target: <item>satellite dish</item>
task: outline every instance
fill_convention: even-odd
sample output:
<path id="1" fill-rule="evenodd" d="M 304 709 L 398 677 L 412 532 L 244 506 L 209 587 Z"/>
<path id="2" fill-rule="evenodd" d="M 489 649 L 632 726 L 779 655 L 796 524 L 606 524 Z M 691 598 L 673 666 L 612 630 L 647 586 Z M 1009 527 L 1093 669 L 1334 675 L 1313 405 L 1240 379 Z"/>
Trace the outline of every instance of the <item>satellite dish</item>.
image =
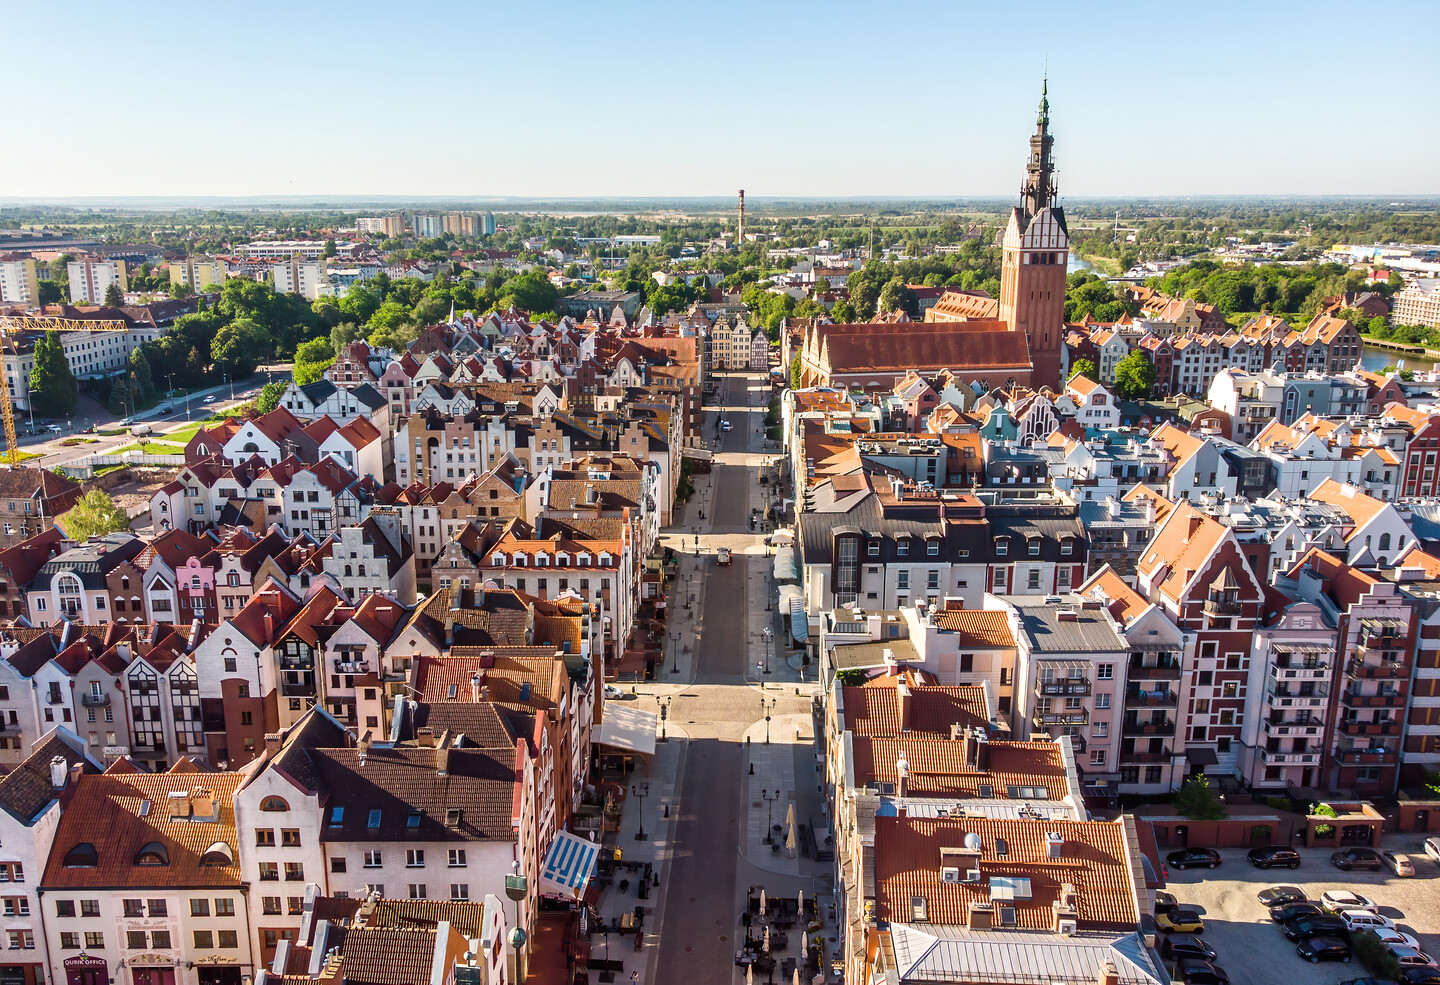
<path id="1" fill-rule="evenodd" d="M 964 842 L 965 847 L 970 850 L 979 851 L 982 846 L 982 840 L 979 834 L 974 832 L 970 832 L 965 835 Z"/>

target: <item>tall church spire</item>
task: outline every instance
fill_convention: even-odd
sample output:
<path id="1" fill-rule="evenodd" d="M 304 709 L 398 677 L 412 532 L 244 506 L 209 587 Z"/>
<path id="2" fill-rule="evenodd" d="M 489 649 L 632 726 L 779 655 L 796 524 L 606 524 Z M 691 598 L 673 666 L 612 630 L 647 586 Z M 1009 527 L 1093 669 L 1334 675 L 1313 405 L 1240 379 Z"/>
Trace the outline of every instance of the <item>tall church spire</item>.
<path id="1" fill-rule="evenodd" d="M 1030 155 L 1026 170 L 1026 178 L 1022 188 L 1022 208 L 1026 222 L 1022 226 L 1042 210 L 1054 205 L 1055 191 L 1051 155 L 1053 139 L 1048 132 L 1049 120 L 1048 77 L 1042 83 L 1042 97 L 1038 108 L 1036 133 L 1030 138 Z"/>

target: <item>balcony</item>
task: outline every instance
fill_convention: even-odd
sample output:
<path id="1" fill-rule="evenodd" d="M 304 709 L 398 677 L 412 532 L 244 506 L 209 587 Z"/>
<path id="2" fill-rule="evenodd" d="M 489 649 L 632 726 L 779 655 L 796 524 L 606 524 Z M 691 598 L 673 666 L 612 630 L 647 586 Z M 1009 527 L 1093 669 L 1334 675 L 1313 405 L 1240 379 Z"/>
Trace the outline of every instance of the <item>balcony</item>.
<path id="1" fill-rule="evenodd" d="M 1335 754 L 1336 760 L 1342 764 L 1359 765 L 1392 762 L 1397 753 L 1387 749 L 1339 749 Z"/>
<path id="2" fill-rule="evenodd" d="M 313 658 L 308 655 L 297 655 L 283 654 L 280 659 L 280 668 L 284 670 L 313 671 Z"/>
<path id="3" fill-rule="evenodd" d="M 1353 658 L 1347 663 L 1346 672 L 1349 677 L 1357 679 L 1401 679 L 1409 676 L 1409 670 L 1408 666 L 1398 661 L 1383 661 L 1378 664 L 1368 663 L 1358 658 Z"/>
<path id="4" fill-rule="evenodd" d="M 1293 707 L 1297 708 L 1320 707 L 1328 695 L 1328 685 L 1324 682 L 1304 682 L 1297 685 L 1272 679 L 1267 680 L 1266 689 L 1267 696 L 1274 702 L 1283 707 Z"/>
<path id="5" fill-rule="evenodd" d="M 1178 692 L 1171 690 L 1163 690 L 1149 691 L 1135 688 L 1127 689 L 1124 700 L 1126 707 L 1175 707 L 1178 702 Z"/>
<path id="6" fill-rule="evenodd" d="M 13 737 L 19 737 L 22 733 L 22 726 L 17 722 L 0 722 L 0 737 L 8 738 Z"/>
<path id="7" fill-rule="evenodd" d="M 1363 623 L 1359 636 L 1359 646 L 1363 649 L 1403 649 L 1405 640 L 1404 628 L 1397 623 L 1392 624 L 1370 623 Z"/>
<path id="8" fill-rule="evenodd" d="M 111 695 L 107 692 L 103 692 L 99 695 L 89 692 L 83 692 L 81 695 L 81 703 L 83 707 L 90 708 L 101 708 L 110 706 L 111 702 Z"/>
<path id="9" fill-rule="evenodd" d="M 1091 692 L 1091 682 L 1084 679 L 1067 679 L 1055 681 L 1042 681 L 1037 684 L 1036 690 L 1038 694 L 1046 696 L 1088 696 Z"/>
<path id="10" fill-rule="evenodd" d="M 1164 747 L 1158 752 L 1143 751 L 1127 751 L 1122 749 L 1119 754 L 1119 761 L 1124 764 L 1168 763 L 1171 759 L 1173 754 L 1170 747 Z"/>
<path id="11" fill-rule="evenodd" d="M 1260 751 L 1263 763 L 1277 765 L 1315 765 L 1319 763 L 1320 755 L 1318 751 L 1291 752 L 1272 751 L 1262 748 Z"/>
<path id="12" fill-rule="evenodd" d="M 1264 720 L 1264 730 L 1267 735 L 1296 737 L 1303 736 L 1319 736 L 1323 731 L 1324 725 L 1323 721 L 1313 717 L 1306 721 L 1278 721 Z"/>
<path id="13" fill-rule="evenodd" d="M 1399 708 L 1404 706 L 1406 702 L 1406 697 L 1404 693 L 1398 690 L 1373 694 L 1362 694 L 1350 690 L 1342 691 L 1341 700 L 1350 707 L 1361 708 Z"/>
<path id="14" fill-rule="evenodd" d="M 1129 736 L 1144 736 L 1155 735 L 1174 736 L 1176 729 L 1176 722 L 1170 718 L 1159 721 L 1124 721 L 1122 727 L 1122 735 Z"/>
<path id="15" fill-rule="evenodd" d="M 333 660 L 334 672 L 342 674 L 359 675 L 367 673 L 367 664 L 364 660 L 348 662 L 338 659 Z"/>
<path id="16" fill-rule="evenodd" d="M 1036 712 L 1034 718 L 1035 724 L 1043 728 L 1058 725 L 1083 725 L 1088 724 L 1088 711 L 1084 709 L 1073 709 L 1057 712 Z"/>
<path id="17" fill-rule="evenodd" d="M 1181 676 L 1181 665 L 1179 661 L 1163 661 L 1156 664 L 1148 664 L 1138 661 L 1132 660 L 1128 666 L 1128 679 L 1133 680 L 1179 680 Z"/>
<path id="18" fill-rule="evenodd" d="M 1204 612 L 1210 615 L 1237 616 L 1242 612 L 1242 603 L 1237 599 L 1229 599 L 1217 596 L 1207 597 L 1204 603 Z"/>
<path id="19" fill-rule="evenodd" d="M 1394 719 L 1378 722 L 1365 722 L 1343 719 L 1338 723 L 1338 728 L 1341 733 L 1352 736 L 1387 735 L 1398 735 L 1400 731 L 1400 722 Z"/>
<path id="20" fill-rule="evenodd" d="M 285 682 L 281 684 L 280 689 L 283 696 L 292 697 L 311 697 L 315 696 L 315 686 L 310 680 L 305 682 Z"/>

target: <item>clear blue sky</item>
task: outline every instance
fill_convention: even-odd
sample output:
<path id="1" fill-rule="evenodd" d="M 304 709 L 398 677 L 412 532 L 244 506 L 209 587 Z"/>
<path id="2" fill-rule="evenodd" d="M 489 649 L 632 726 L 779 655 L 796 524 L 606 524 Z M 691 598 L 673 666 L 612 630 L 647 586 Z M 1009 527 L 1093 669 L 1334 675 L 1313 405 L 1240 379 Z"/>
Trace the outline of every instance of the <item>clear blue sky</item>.
<path id="1" fill-rule="evenodd" d="M 1047 55 L 1061 193 L 1075 197 L 1255 193 L 1440 194 L 1440 113 L 1434 108 L 1440 3 L 1430 0 L 1382 5 L 1266 0 L 1203 3 L 889 2 L 773 3 L 485 2 L 161 2 L 144 5 L 76 0 L 68 4 L 7 2 L 0 24 L 9 81 L 0 158 L 0 196 L 169 195 L 731 195 L 741 186 L 752 196 L 1010 196 L 1018 189 Z"/>

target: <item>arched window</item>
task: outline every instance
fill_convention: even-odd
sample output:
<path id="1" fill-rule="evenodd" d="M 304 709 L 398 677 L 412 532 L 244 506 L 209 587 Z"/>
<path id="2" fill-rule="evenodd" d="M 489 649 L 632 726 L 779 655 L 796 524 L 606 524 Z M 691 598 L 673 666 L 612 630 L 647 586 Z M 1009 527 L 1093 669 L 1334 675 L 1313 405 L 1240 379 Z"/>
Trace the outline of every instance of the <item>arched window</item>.
<path id="1" fill-rule="evenodd" d="M 170 862 L 167 848 L 159 842 L 151 842 L 142 847 L 135 855 L 133 864 L 137 866 L 168 866 Z"/>
<path id="2" fill-rule="evenodd" d="M 1387 550 L 1390 548 L 1391 540 L 1391 535 L 1389 532 L 1385 532 L 1380 535 L 1378 547 L 1382 550 Z"/>
<path id="3" fill-rule="evenodd" d="M 287 812 L 291 809 L 288 804 L 283 798 L 276 796 L 270 796 L 263 799 L 260 808 L 261 811 L 272 812 Z"/>
<path id="4" fill-rule="evenodd" d="M 253 442 L 247 442 L 242 449 L 242 453 L 258 453 L 259 449 L 257 444 Z"/>
<path id="5" fill-rule="evenodd" d="M 57 580 L 57 589 L 60 596 L 78 596 L 82 594 L 82 586 L 78 577 L 72 574 L 66 573 L 59 576 Z"/>
<path id="6" fill-rule="evenodd" d="M 226 867 L 234 864 L 234 858 L 229 847 L 224 842 L 216 842 L 206 849 L 200 860 L 200 866 L 205 867 Z"/>
<path id="7" fill-rule="evenodd" d="M 359 577 L 366 577 L 366 570 L 365 565 L 361 564 L 357 566 L 357 573 Z"/>
<path id="8" fill-rule="evenodd" d="M 344 577 L 350 577 L 353 575 L 352 566 L 347 563 L 344 567 Z"/>
<path id="9" fill-rule="evenodd" d="M 64 867 L 94 867 L 98 865 L 98 851 L 92 843 L 85 842 L 77 844 L 66 854 L 62 863 Z"/>

